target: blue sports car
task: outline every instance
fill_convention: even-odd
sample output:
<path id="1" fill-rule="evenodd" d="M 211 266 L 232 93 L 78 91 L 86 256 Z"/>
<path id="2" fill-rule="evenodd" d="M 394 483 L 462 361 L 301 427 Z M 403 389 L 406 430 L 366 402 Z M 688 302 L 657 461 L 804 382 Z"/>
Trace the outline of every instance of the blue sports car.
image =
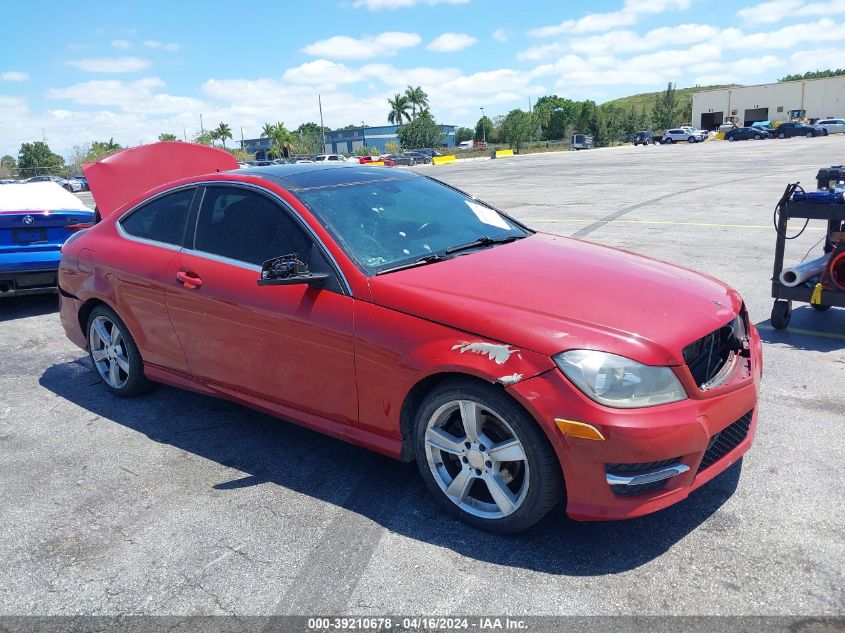
<path id="1" fill-rule="evenodd" d="M 94 212 L 89 209 L 75 196 L 53 182 L 36 182 L 0 185 L 0 297 L 55 292 L 61 245 L 74 233 L 92 226 L 94 222 Z"/>

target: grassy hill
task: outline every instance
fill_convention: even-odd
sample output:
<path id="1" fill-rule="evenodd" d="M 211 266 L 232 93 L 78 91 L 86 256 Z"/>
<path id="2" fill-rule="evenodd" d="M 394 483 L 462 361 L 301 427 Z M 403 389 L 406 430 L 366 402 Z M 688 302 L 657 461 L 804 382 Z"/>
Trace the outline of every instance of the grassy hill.
<path id="1" fill-rule="evenodd" d="M 602 105 L 612 105 L 628 111 L 633 105 L 637 111 L 645 107 L 647 112 L 650 112 L 654 105 L 658 96 L 666 89 L 657 92 L 643 93 L 617 99 L 606 102 Z M 692 93 L 700 91 L 724 88 L 735 87 L 739 84 L 726 85 L 699 86 L 688 88 L 678 88 L 676 92 L 680 104 L 685 108 L 687 108 L 692 99 Z"/>

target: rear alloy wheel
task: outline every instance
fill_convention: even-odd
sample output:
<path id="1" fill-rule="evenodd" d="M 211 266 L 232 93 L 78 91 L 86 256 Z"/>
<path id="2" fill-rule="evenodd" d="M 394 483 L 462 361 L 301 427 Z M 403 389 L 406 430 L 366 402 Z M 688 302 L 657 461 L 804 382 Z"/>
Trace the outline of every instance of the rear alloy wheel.
<path id="1" fill-rule="evenodd" d="M 761 140 L 761 136 L 759 134 L 755 134 L 753 138 L 755 139 L 753 140 Z"/>
<path id="2" fill-rule="evenodd" d="M 780 139 L 784 139 L 785 138 L 785 134 L 783 132 L 781 132 L 776 136 Z"/>
<path id="3" fill-rule="evenodd" d="M 561 498 L 563 490 L 559 462 L 547 439 L 534 420 L 520 407 L 500 390 L 491 386 L 467 381 L 447 384 L 426 396 L 418 412 L 415 429 L 415 449 L 418 466 L 429 489 L 446 509 L 474 527 L 498 533 L 509 533 L 526 529 L 544 517 Z"/>
<path id="4" fill-rule="evenodd" d="M 727 140 L 730 142 L 734 142 L 736 140 L 734 136 L 729 136 Z"/>
<path id="5" fill-rule="evenodd" d="M 89 353 L 93 364 L 101 378 L 110 391 L 120 397 L 134 396 L 149 389 L 150 385 L 143 372 L 143 362 L 137 347 L 126 326 L 113 310 L 102 305 L 95 308 L 89 316 L 87 329 Z"/>
<path id="6" fill-rule="evenodd" d="M 805 136 L 808 138 L 811 138 L 815 136 L 814 132 L 810 131 L 808 131 Z"/>
<path id="7" fill-rule="evenodd" d="M 696 138 L 694 136 L 690 136 L 688 139 L 689 144 L 690 143 L 694 143 L 696 142 Z"/>

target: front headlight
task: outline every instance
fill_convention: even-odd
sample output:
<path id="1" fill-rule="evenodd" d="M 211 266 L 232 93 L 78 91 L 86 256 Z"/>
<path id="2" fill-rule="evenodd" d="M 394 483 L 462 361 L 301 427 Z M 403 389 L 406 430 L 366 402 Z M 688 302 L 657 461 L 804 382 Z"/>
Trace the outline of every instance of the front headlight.
<path id="1" fill-rule="evenodd" d="M 627 358 L 612 354 L 588 350 L 571 350 L 555 355 L 553 359 L 562 372 L 587 396 L 598 403 L 615 408 L 633 408 L 653 406 L 687 399 L 687 395 L 675 374 L 669 367 L 659 366 L 648 366 Z"/>

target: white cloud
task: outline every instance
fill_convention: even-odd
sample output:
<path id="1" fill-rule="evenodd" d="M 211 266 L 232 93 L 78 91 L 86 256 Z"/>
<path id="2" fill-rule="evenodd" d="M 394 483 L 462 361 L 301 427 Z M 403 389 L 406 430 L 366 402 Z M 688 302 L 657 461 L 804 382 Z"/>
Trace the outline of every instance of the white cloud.
<path id="1" fill-rule="evenodd" d="M 111 47 L 118 49 L 128 49 L 132 46 L 129 41 L 122 39 L 116 39 L 111 42 Z"/>
<path id="2" fill-rule="evenodd" d="M 371 11 L 384 10 L 382 9 L 393 10 L 404 8 L 409 8 L 419 4 L 431 5 L 444 4 L 465 4 L 471 0 L 355 0 L 352 7 L 359 8 L 365 8 Z"/>
<path id="3" fill-rule="evenodd" d="M 532 37 L 543 37 L 594 32 L 602 32 L 637 23 L 642 15 L 662 13 L 671 10 L 685 10 L 689 8 L 692 0 L 625 0 L 622 9 L 610 12 L 589 14 L 578 19 L 568 19 L 558 24 L 532 29 L 527 34 Z"/>
<path id="4" fill-rule="evenodd" d="M 343 64 L 323 59 L 319 59 L 287 70 L 282 77 L 286 80 L 299 84 L 330 85 L 359 82 L 362 76 Z"/>
<path id="5" fill-rule="evenodd" d="M 47 93 L 47 99 L 68 100 L 80 105 L 107 106 L 116 106 L 127 112 L 143 114 L 165 114 L 195 111 L 202 111 L 203 103 L 191 97 L 179 96 L 156 92 L 166 84 L 158 77 L 149 77 L 133 81 L 111 80 L 95 80 L 76 84 L 63 88 L 50 89 Z"/>
<path id="6" fill-rule="evenodd" d="M 787 49 L 802 43 L 825 41 L 842 41 L 845 24 L 838 24 L 828 18 L 824 18 L 813 23 L 802 23 L 786 26 L 774 31 L 761 32 L 744 34 L 736 29 L 728 29 L 723 32 L 723 38 L 726 48 L 746 50 Z"/>
<path id="7" fill-rule="evenodd" d="M 503 28 L 498 28 L 492 33 L 492 37 L 495 41 L 500 43 L 504 43 L 508 41 L 508 36 L 507 31 Z"/>
<path id="8" fill-rule="evenodd" d="M 673 27 L 659 27 L 641 35 L 631 30 L 614 30 L 603 34 L 571 39 L 566 42 L 551 43 L 532 47 L 517 54 L 518 59 L 539 61 L 556 57 L 570 52 L 590 55 L 640 52 L 662 48 L 667 46 L 692 44 L 716 38 L 720 33 L 718 29 L 712 26 L 697 24 L 681 24 Z"/>
<path id="9" fill-rule="evenodd" d="M 0 73 L 0 80 L 7 81 L 18 82 L 25 81 L 29 79 L 29 74 L 25 72 L 19 71 L 7 71 Z"/>
<path id="10" fill-rule="evenodd" d="M 98 73 L 127 73 L 138 72 L 146 69 L 150 66 L 150 62 L 146 59 L 135 57 L 123 57 L 119 58 L 90 58 L 71 60 L 66 63 L 82 71 Z"/>
<path id="11" fill-rule="evenodd" d="M 301 50 L 309 55 L 330 59 L 342 59 L 357 60 L 394 56 L 399 50 L 416 46 L 420 44 L 422 40 L 418 34 L 403 32 L 386 32 L 373 36 L 366 36 L 359 38 L 355 38 L 348 36 L 335 36 L 309 44 Z"/>
<path id="12" fill-rule="evenodd" d="M 690 71 L 708 73 L 695 78 L 694 83 L 698 85 L 714 85 L 736 83 L 751 80 L 772 70 L 784 67 L 784 60 L 771 55 L 760 57 L 739 59 L 728 62 L 706 63 L 691 66 Z"/>
<path id="13" fill-rule="evenodd" d="M 453 52 L 462 50 L 475 44 L 477 39 L 467 34 L 446 32 L 436 38 L 425 47 L 432 52 Z"/>
<path id="14" fill-rule="evenodd" d="M 842 60 L 845 59 L 845 48 L 820 48 L 818 49 L 799 51 L 791 55 L 787 67 L 788 73 L 802 73 L 827 68 L 838 68 L 842 66 Z"/>
<path id="15" fill-rule="evenodd" d="M 776 23 L 788 17 L 814 17 L 835 15 L 845 13 L 845 0 L 832 0 L 825 2 L 806 2 L 802 0 L 772 0 L 741 9 L 737 13 L 738 17 L 749 24 L 770 23 Z"/>
<path id="16" fill-rule="evenodd" d="M 176 43 L 166 43 L 154 40 L 146 40 L 142 43 L 144 47 L 157 50 L 161 50 L 167 52 L 177 52 L 181 50 L 181 46 Z"/>

